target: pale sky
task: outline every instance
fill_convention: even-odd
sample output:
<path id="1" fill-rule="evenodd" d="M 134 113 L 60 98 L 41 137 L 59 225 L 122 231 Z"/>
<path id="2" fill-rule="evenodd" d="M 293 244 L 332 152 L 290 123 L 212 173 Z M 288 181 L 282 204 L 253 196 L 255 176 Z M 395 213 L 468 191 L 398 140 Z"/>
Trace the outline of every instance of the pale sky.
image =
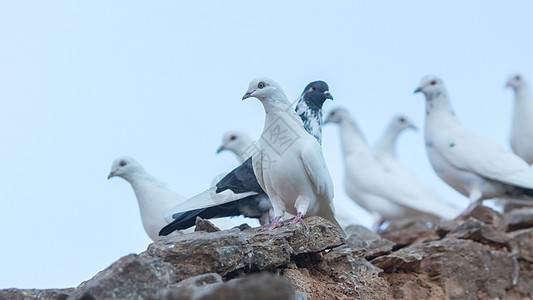
<path id="1" fill-rule="evenodd" d="M 154 176 L 163 180 L 177 193 L 190 196 L 205 190 L 214 176 L 236 167 L 236 159 L 229 153 L 214 155 L 223 133 L 231 129 L 242 129 L 256 139 L 263 128 L 264 112 L 258 100 L 240 101 L 251 78 L 268 75 L 282 86 L 290 99 L 295 99 L 309 81 L 326 80 L 335 101 L 325 103 L 325 111 L 337 106 L 345 106 L 351 111 L 370 142 L 375 141 L 393 114 L 405 113 L 423 128 L 424 96 L 412 94 L 422 76 L 431 72 L 444 79 L 457 114 L 465 126 L 507 147 L 513 94 L 503 87 L 508 74 L 518 71 L 533 79 L 533 1 L 360 1 L 237 1 L 230 3 L 218 1 L 0 1 L 0 96 L 5 107 L 0 111 L 0 130 L 4 147 L 0 148 L 1 207 L 0 212 L 0 287 L 43 288 L 76 286 L 124 255 L 144 251 L 150 241 L 143 230 L 134 194 L 129 184 L 119 178 L 105 180 L 112 162 L 117 156 L 128 155 L 134 157 Z M 399 158 L 404 165 L 450 200 L 465 206 L 467 201 L 436 177 L 428 162 L 423 145 L 423 132 L 407 132 L 399 139 Z M 335 185 L 336 200 L 354 213 L 354 223 L 371 224 L 369 216 L 350 202 L 343 189 L 343 171 L 337 128 L 328 125 L 323 132 L 324 153 Z"/>

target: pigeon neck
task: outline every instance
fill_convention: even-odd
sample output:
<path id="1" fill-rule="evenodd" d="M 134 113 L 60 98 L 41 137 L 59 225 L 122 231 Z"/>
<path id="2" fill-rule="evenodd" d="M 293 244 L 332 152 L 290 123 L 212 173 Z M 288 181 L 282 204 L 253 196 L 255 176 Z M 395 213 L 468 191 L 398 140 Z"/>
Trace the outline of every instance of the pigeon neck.
<path id="1" fill-rule="evenodd" d="M 524 83 L 521 87 L 517 88 L 514 89 L 515 95 L 515 101 L 516 105 L 519 105 L 523 103 L 527 103 L 531 102 L 531 93 L 530 89 L 528 85 Z"/>
<path id="2" fill-rule="evenodd" d="M 395 147 L 397 139 L 402 129 L 397 126 L 389 125 L 381 137 L 376 143 L 375 148 L 374 146 L 375 152 L 379 155 L 384 155 L 389 156 L 396 159 L 396 147 Z"/>
<path id="3" fill-rule="evenodd" d="M 278 99 L 271 99 L 268 101 L 262 101 L 265 111 L 265 125 L 264 129 L 268 129 L 271 125 L 282 120 L 286 123 L 285 126 L 290 126 L 294 128 L 296 123 L 303 127 L 302 121 L 301 120 L 296 113 L 292 108 L 287 100 L 285 96 L 278 96 Z"/>
<path id="4" fill-rule="evenodd" d="M 520 132 L 527 128 L 529 123 L 529 120 L 533 114 L 533 103 L 531 97 L 531 93 L 528 85 L 524 85 L 517 89 L 515 89 L 515 96 L 513 116 L 513 128 L 512 128 L 514 134 L 520 135 Z"/>
<path id="5" fill-rule="evenodd" d="M 354 120 L 350 118 L 346 117 L 339 123 L 340 135 L 343 155 L 345 159 L 352 154 L 356 154 L 360 152 L 367 151 L 368 147 L 366 142 L 362 136 Z"/>
<path id="6" fill-rule="evenodd" d="M 451 116 L 455 117 L 455 114 L 451 105 L 451 103 L 447 93 L 444 89 L 443 91 L 438 91 L 426 94 L 426 116 L 429 117 L 433 115 L 444 115 Z"/>
<path id="7" fill-rule="evenodd" d="M 235 155 L 241 164 L 246 161 L 249 157 L 253 155 L 255 142 L 251 140 L 244 142 L 237 148 L 231 151 L 235 154 Z"/>
<path id="8" fill-rule="evenodd" d="M 303 97 L 301 97 L 297 104 L 295 111 L 300 117 L 303 123 L 305 130 L 310 134 L 315 137 L 321 145 L 321 137 L 322 133 L 321 129 L 322 125 L 322 111 L 321 107 L 317 107 L 316 105 L 310 105 L 305 101 Z"/>
<path id="9" fill-rule="evenodd" d="M 159 182 L 153 177 L 145 172 L 135 172 L 137 173 L 131 175 L 126 178 L 130 183 L 137 194 L 137 190 L 139 190 L 143 189 L 146 184 L 146 183 L 150 183 Z"/>

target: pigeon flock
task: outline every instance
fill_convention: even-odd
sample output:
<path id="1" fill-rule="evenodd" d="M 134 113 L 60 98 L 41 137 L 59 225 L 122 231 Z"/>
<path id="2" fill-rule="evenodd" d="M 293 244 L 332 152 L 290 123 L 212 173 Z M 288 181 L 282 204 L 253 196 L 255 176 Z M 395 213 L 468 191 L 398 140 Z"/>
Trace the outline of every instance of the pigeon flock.
<path id="1" fill-rule="evenodd" d="M 396 156 L 396 142 L 401 133 L 408 129 L 418 130 L 408 117 L 401 115 L 394 116 L 381 136 L 373 146 L 368 144 L 363 134 L 347 109 L 341 107 L 331 110 L 323 123 L 323 106 L 328 99 L 334 100 L 327 84 L 322 81 L 311 82 L 304 88 L 294 108 L 279 84 L 269 78 L 256 78 L 250 82 L 242 100 L 255 98 L 263 105 L 265 113 L 264 129 L 257 141 L 240 130 L 227 131 L 216 153 L 231 151 L 241 164 L 230 172 L 215 179 L 210 188 L 188 199 L 169 190 L 162 182 L 148 174 L 140 164 L 130 157 L 119 157 L 113 163 L 108 178 L 121 177 L 131 184 L 138 202 L 143 227 L 150 238 L 155 241 L 167 235 L 191 231 L 198 217 L 214 221 L 215 225 L 223 229 L 237 226 L 232 217 L 241 216 L 253 219 L 249 223 L 267 230 L 298 224 L 306 226 L 305 217 L 318 215 L 333 223 L 343 232 L 343 227 L 357 221 L 357 217 L 344 210 L 335 212 L 333 183 L 321 148 L 323 124 L 335 124 L 339 129 L 344 169 L 344 188 L 347 195 L 357 204 L 374 216 L 373 230 L 377 231 L 385 222 L 403 218 L 419 217 L 431 222 L 442 220 L 467 217 L 484 199 L 504 199 L 508 201 L 533 201 L 533 170 L 530 166 L 533 162 L 533 104 L 528 84 L 523 75 L 515 74 L 508 78 L 506 86 L 513 89 L 515 98 L 510 144 L 512 152 L 470 131 L 461 125 L 455 114 L 443 80 L 435 76 L 424 76 L 414 93 L 422 93 L 427 101 L 424 133 L 427 156 L 436 174 L 451 187 L 469 199 L 470 205 L 463 211 L 441 197 L 432 189 L 401 165 Z"/>

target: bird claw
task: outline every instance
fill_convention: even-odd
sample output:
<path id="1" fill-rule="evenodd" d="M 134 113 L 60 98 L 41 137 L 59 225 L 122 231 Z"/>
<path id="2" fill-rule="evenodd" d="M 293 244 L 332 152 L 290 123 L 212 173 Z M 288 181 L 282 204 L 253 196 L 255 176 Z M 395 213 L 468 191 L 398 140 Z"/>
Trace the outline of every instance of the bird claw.
<path id="1" fill-rule="evenodd" d="M 300 212 L 287 224 L 292 225 L 297 223 L 301 223 L 306 229 L 307 227 L 305 222 L 302 218 L 302 214 Z"/>
<path id="2" fill-rule="evenodd" d="M 276 228 L 282 227 L 283 225 L 280 221 L 280 217 L 276 217 L 271 224 L 262 228 L 261 231 L 268 231 L 272 230 Z"/>

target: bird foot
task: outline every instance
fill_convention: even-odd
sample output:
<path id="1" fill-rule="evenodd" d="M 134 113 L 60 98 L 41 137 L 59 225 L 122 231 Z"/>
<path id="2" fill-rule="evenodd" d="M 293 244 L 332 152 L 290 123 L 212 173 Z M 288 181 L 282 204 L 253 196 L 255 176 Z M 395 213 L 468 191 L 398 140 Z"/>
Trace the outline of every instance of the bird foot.
<path id="1" fill-rule="evenodd" d="M 292 225 L 298 223 L 300 223 L 305 227 L 307 228 L 305 221 L 302 219 L 302 215 L 301 212 L 297 212 L 299 213 L 287 224 Z"/>
<path id="2" fill-rule="evenodd" d="M 261 231 L 268 231 L 272 230 L 276 228 L 282 227 L 284 225 L 280 222 L 280 218 L 282 217 L 276 217 L 272 222 L 271 224 L 261 229 Z"/>

